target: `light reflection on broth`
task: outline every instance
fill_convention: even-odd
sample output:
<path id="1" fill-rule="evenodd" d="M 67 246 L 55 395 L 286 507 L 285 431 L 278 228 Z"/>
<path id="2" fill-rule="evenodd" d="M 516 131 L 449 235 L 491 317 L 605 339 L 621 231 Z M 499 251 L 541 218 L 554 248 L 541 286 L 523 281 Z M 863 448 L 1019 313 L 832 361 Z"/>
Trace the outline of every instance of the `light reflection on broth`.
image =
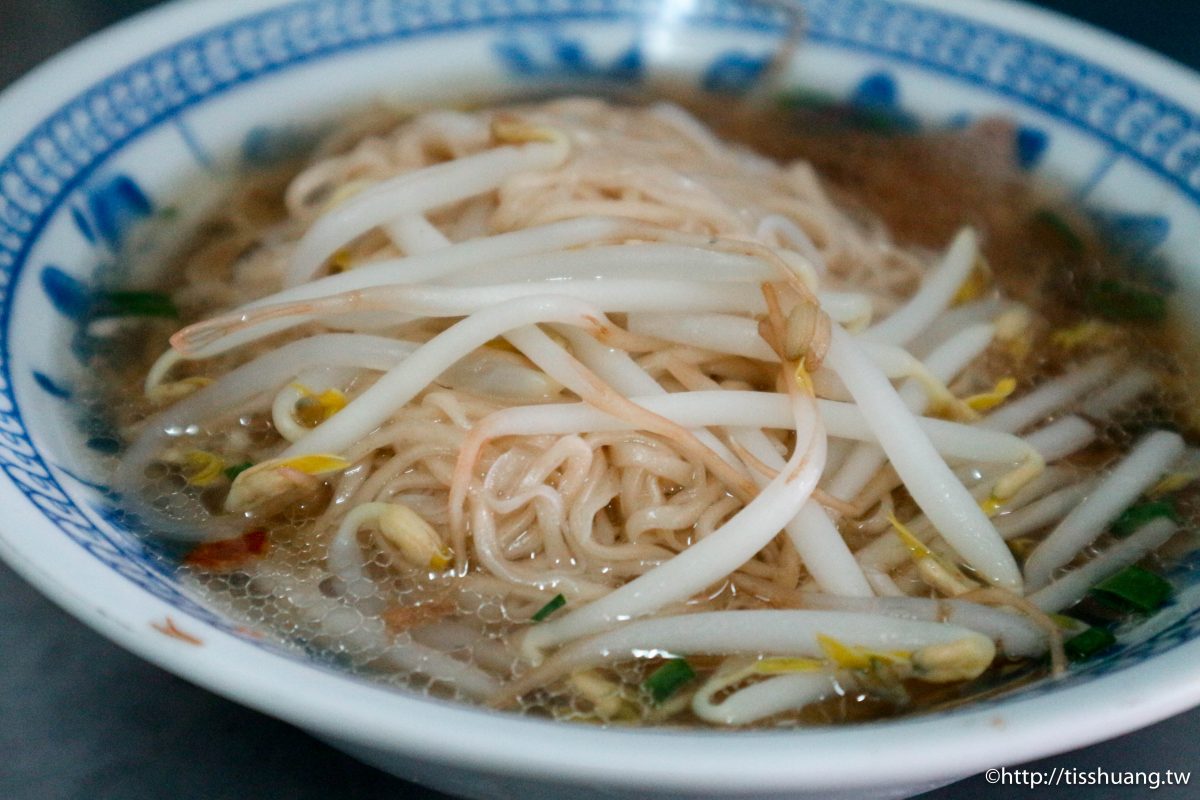
<path id="1" fill-rule="evenodd" d="M 563 719 L 607 723 L 792 726 L 864 720 L 950 706 L 1042 677 L 1067 654 L 1078 660 L 1103 651 L 1108 630 L 1163 601 L 1155 573 L 1190 546 L 1196 512 L 1188 394 L 1195 377 L 1175 357 L 1159 284 L 1130 276 L 1130 260 L 1018 169 L 1012 127 L 1001 119 L 950 132 L 870 131 L 840 112 L 699 105 L 696 118 L 676 105 L 619 106 L 574 98 L 473 113 L 438 111 L 408 119 L 375 109 L 341 126 L 302 165 L 247 171 L 173 261 L 163 285 L 189 326 L 172 338 L 178 355 L 160 358 L 178 323 L 131 319 L 98 349 L 95 408 L 127 445 L 118 462 L 132 511 L 186 552 L 181 569 L 215 604 L 264 633 L 397 687 Z"/>

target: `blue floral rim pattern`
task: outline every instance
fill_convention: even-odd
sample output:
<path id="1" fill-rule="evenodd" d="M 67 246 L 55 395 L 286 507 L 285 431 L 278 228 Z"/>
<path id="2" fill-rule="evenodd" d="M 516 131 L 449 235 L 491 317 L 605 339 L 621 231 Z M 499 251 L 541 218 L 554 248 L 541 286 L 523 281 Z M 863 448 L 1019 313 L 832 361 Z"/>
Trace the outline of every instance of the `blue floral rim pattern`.
<path id="1" fill-rule="evenodd" d="M 169 567 L 114 521 L 76 504 L 31 438 L 14 395 L 10 354 L 15 287 L 27 271 L 31 250 L 50 220 L 109 158 L 153 128 L 177 121 L 186 110 L 268 75 L 364 48 L 454 32 L 494 29 L 498 34 L 516 27 L 594 22 L 635 23 L 652 15 L 659 3 L 649 0 L 310 0 L 286 5 L 203 32 L 142 59 L 90 88 L 36 127 L 0 164 L 0 465 L 17 488 L 69 538 L 119 574 L 181 612 L 240 636 L 237 626 L 182 593 Z M 1018 102 L 1082 131 L 1111 150 L 1111 159 L 1130 158 L 1200 205 L 1200 120 L 1192 112 L 1117 74 L 1048 45 L 950 14 L 877 0 L 807 0 L 810 39 L 828 47 L 865 53 L 881 61 L 927 71 Z M 1073 674 L 1071 682 L 1130 666 L 1196 637 L 1200 614 L 1193 613 Z M 688 25 L 769 34 L 784 30 L 780 14 L 732 0 L 702 0 Z M 753 58 L 726 52 L 704 75 L 703 84 L 714 90 L 758 73 Z M 636 47 L 605 67 L 614 78 L 634 78 L 643 66 Z M 515 74 L 529 65 L 498 37 L 496 57 Z M 1035 158 L 1045 145 L 1036 132 L 1024 132 L 1023 151 Z M 589 63 L 567 43 L 558 58 L 577 66 Z M 116 238 L 103 224 L 99 227 L 106 240 Z M 38 375 L 41 386 L 54 383 Z"/>

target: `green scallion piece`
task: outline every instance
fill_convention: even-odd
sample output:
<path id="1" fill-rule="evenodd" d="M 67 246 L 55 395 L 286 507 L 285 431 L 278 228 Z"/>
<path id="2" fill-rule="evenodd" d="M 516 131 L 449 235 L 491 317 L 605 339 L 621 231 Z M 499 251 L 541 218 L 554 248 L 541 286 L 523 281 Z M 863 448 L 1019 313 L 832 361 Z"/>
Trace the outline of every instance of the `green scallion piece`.
<path id="1" fill-rule="evenodd" d="M 1173 590 L 1171 584 L 1156 574 L 1137 566 L 1131 566 L 1099 583 L 1092 591 L 1103 597 L 1116 600 L 1137 611 L 1145 613 L 1157 610 L 1171 597 Z"/>
<path id="2" fill-rule="evenodd" d="M 1178 513 L 1173 502 L 1168 499 L 1163 499 L 1136 504 L 1125 511 L 1114 521 L 1110 528 L 1111 532 L 1120 539 L 1128 536 L 1148 523 L 1158 518 L 1167 518 L 1177 523 L 1181 521 Z"/>
<path id="3" fill-rule="evenodd" d="M 117 438 L 110 436 L 96 436 L 90 438 L 85 442 L 85 446 L 97 452 L 109 455 L 114 455 L 120 452 L 122 447 L 121 443 Z"/>
<path id="4" fill-rule="evenodd" d="M 253 466 L 253 462 L 247 461 L 236 465 L 229 466 L 223 470 L 223 475 L 231 481 L 235 480 L 240 474 Z"/>
<path id="5" fill-rule="evenodd" d="M 96 296 L 93 311 L 94 317 L 153 317 L 177 319 L 180 315 L 179 310 L 169 296 L 161 292 L 139 291 L 117 291 L 102 293 Z"/>
<path id="6" fill-rule="evenodd" d="M 532 616 L 532 621 L 537 622 L 543 621 L 556 611 L 566 605 L 566 597 L 562 594 L 558 594 L 547 603 Z"/>
<path id="7" fill-rule="evenodd" d="M 803 88 L 798 88 L 779 94 L 776 99 L 777 105 L 781 108 L 792 110 L 796 109 L 817 110 L 827 110 L 838 106 L 838 98 L 834 94 Z"/>
<path id="8" fill-rule="evenodd" d="M 1087 660 L 1116 644 L 1116 637 L 1105 628 L 1090 627 L 1067 640 L 1064 644 L 1064 649 L 1067 656 L 1071 661 L 1082 661 Z"/>
<path id="9" fill-rule="evenodd" d="M 1089 309 L 1109 321 L 1153 323 L 1163 321 L 1167 315 L 1166 299 L 1162 294 L 1124 282 L 1116 280 L 1104 280 L 1096 283 L 1087 292 L 1086 302 Z"/>
<path id="10" fill-rule="evenodd" d="M 683 658 L 669 659 L 657 669 L 641 684 L 656 704 L 661 703 L 673 695 L 684 685 L 696 677 L 696 673 L 687 661 Z"/>
<path id="11" fill-rule="evenodd" d="M 1084 242 L 1067 221 L 1059 214 L 1049 209 L 1043 209 L 1036 212 L 1033 217 L 1034 221 L 1050 229 L 1062 242 L 1065 247 L 1077 254 L 1082 253 L 1085 249 Z"/>

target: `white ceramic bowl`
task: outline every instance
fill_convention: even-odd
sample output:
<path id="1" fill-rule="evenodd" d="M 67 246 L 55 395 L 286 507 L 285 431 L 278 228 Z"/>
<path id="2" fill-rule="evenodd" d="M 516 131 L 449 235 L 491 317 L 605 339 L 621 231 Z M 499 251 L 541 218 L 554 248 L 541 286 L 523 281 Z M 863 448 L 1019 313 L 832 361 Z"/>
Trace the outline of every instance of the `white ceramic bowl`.
<path id="1" fill-rule="evenodd" d="M 728 0 L 317 0 L 198 0 L 170 5 L 90 39 L 28 76 L 0 99 L 0 439 L 1 556 L 38 587 L 88 624 L 149 660 L 228 697 L 297 724 L 398 775 L 471 797 L 890 797 L 906 795 L 980 770 L 1070 749 L 1150 723 L 1200 701 L 1198 593 L 1181 571 L 1176 603 L 1124 638 L 1120 650 L 1060 680 L 950 713 L 824 730 L 732 733 L 603 730 L 554 724 L 409 697 L 336 672 L 264 643 L 181 587 L 164 561 L 124 527 L 93 463 L 70 396 L 83 368 L 76 358 L 76 318 L 91 276 L 111 263 L 114 248 L 139 239 L 136 223 L 173 203 L 184 209 L 204 179 L 239 158 L 264 158 L 315 119 L 379 96 L 418 102 L 486 97 L 551 83 L 585 86 L 599 79 L 648 85 L 665 78 L 736 93 L 749 87 L 779 42 L 782 15 Z M 997 112 L 1020 121 L 1018 149 L 1028 170 L 1059 179 L 1145 251 L 1177 265 L 1175 308 L 1195 321 L 1200 272 L 1187 262 L 1200 246 L 1200 85 L 1193 75 L 1144 50 L 1032 8 L 987 0 L 808 0 L 809 38 L 790 77 L 853 102 L 914 115 L 930 125 Z"/>

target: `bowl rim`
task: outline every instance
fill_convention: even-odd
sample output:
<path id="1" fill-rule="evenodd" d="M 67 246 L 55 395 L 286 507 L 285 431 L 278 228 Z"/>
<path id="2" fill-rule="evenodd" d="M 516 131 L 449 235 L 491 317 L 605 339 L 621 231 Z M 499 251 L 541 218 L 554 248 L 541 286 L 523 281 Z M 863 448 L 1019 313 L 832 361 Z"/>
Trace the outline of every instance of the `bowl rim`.
<path id="1" fill-rule="evenodd" d="M 852 788 L 953 777 L 1060 752 L 1133 730 L 1200 703 L 1200 681 L 1190 669 L 1200 641 L 1190 642 L 1112 675 L 1035 697 L 1017 697 L 998 706 L 835 729 L 721 732 L 644 729 L 598 731 L 410 697 L 358 680 L 280 658 L 194 619 L 188 624 L 205 627 L 209 645 L 198 649 L 159 635 L 143 623 L 151 608 L 172 609 L 132 586 L 93 558 L 84 573 L 67 574 L 42 551 L 16 544 L 9 531 L 53 527 L 7 479 L 0 482 L 0 503 L 8 512 L 0 528 L 0 555 L 22 576 L 75 617 L 132 652 L 196 684 L 248 706 L 328 736 L 373 748 L 400 751 L 429 761 L 458 764 L 502 774 L 635 787 L 649 784 L 709 792 L 809 788 Z M 0 116 L 10 121 L 0 132 L 0 156 L 8 153 L 38 122 L 99 79 L 168 43 L 296 0 L 175 0 L 94 35 L 37 68 L 0 95 Z M 905 0 L 901 2 L 992 25 L 1036 41 L 1046 41 L 1150 85 L 1171 87 L 1164 95 L 1200 111 L 1200 77 L 1152 51 L 1053 12 L 1006 0 Z M 72 587 L 83 574 L 111 585 L 112 594 L 103 602 Z"/>

